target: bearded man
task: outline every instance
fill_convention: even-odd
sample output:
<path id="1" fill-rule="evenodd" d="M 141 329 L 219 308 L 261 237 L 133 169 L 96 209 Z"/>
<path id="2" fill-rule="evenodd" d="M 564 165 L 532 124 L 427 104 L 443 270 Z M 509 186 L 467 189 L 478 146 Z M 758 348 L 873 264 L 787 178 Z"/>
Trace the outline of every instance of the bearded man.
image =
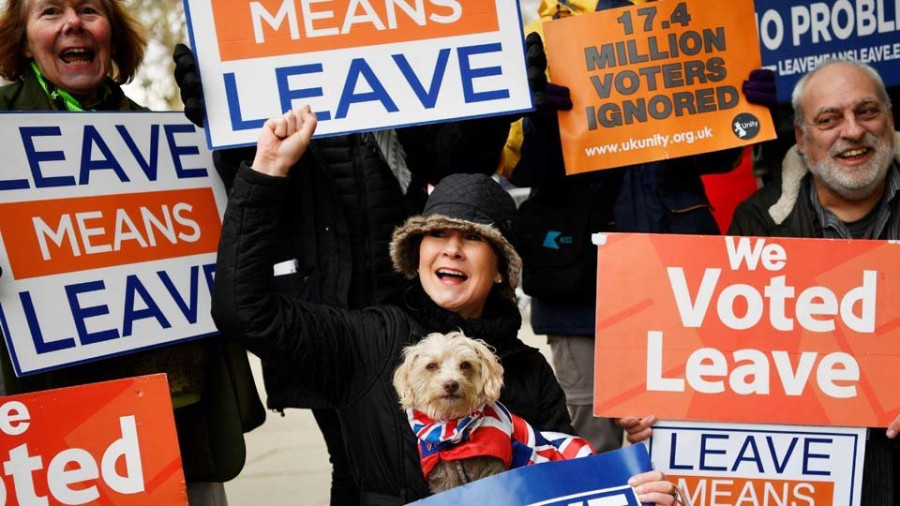
<path id="1" fill-rule="evenodd" d="M 832 61 L 805 75 L 797 84 L 792 95 L 796 143 L 785 156 L 781 177 L 757 192 L 736 209 L 729 235 L 875 239 L 900 239 L 900 198 L 895 197 L 900 184 L 898 141 L 889 98 L 882 80 L 876 71 L 868 65 L 852 62 Z"/>
<path id="2" fill-rule="evenodd" d="M 882 79 L 872 67 L 862 63 L 832 61 L 810 72 L 797 83 L 792 95 L 796 143 L 785 156 L 781 177 L 758 191 L 736 209 L 728 235 L 855 239 L 900 239 L 900 170 L 900 135 L 895 132 L 890 100 Z M 867 439 L 862 489 L 862 505 L 867 506 L 900 505 L 900 451 L 894 447 L 900 424 L 899 416 L 887 429 L 870 429 Z"/>

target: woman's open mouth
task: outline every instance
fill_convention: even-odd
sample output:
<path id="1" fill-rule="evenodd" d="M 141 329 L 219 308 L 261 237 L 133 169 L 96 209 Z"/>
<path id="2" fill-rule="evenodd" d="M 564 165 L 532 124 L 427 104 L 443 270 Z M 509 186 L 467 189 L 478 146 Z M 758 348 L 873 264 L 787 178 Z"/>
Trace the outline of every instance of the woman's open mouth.
<path id="1" fill-rule="evenodd" d="M 467 280 L 468 276 L 461 271 L 453 269 L 441 268 L 436 271 L 436 276 L 443 282 L 461 283 Z"/>
<path id="2" fill-rule="evenodd" d="M 71 48 L 62 51 L 59 55 L 60 60 L 69 65 L 87 65 L 93 62 L 95 57 L 95 53 L 92 49 L 84 48 Z"/>

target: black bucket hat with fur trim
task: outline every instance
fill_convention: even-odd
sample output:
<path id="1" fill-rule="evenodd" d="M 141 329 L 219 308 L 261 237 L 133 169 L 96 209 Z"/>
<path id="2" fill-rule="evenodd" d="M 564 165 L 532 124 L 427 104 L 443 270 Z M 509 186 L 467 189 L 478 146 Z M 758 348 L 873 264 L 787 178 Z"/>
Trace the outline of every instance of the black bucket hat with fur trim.
<path id="1" fill-rule="evenodd" d="M 484 174 L 452 174 L 442 179 L 435 187 L 429 198 L 421 215 L 409 218 L 404 225 L 394 230 L 390 250 L 394 269 L 410 279 L 417 277 L 420 243 L 422 236 L 434 230 L 451 229 L 477 233 L 489 242 L 498 256 L 500 273 L 504 280 L 500 284 L 501 294 L 513 299 L 523 262 L 514 247 L 513 223 L 516 210 L 514 199 L 495 181 Z"/>

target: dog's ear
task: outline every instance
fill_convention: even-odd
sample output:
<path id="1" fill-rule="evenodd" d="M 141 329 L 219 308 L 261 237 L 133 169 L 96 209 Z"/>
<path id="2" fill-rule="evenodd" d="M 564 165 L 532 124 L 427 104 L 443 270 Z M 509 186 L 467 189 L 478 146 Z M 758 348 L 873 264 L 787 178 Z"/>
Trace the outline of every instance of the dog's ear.
<path id="1" fill-rule="evenodd" d="M 474 339 L 474 348 L 479 357 L 482 369 L 482 378 L 484 386 L 484 391 L 486 399 L 491 402 L 495 402 L 499 400 L 500 394 L 503 384 L 503 368 L 497 357 L 486 343 L 482 340 Z"/>
<path id="2" fill-rule="evenodd" d="M 399 397 L 401 406 L 405 409 L 412 407 L 414 400 L 414 393 L 410 381 L 410 376 L 412 368 L 416 361 L 417 354 L 413 353 L 408 349 L 405 349 L 403 353 L 403 361 L 394 372 L 393 379 L 393 385 Z"/>

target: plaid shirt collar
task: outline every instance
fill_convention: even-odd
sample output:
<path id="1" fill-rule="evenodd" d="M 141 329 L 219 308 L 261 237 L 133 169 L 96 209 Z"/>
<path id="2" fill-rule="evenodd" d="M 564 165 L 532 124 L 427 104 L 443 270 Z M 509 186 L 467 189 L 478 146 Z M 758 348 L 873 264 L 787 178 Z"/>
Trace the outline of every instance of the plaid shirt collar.
<path id="1" fill-rule="evenodd" d="M 895 198 L 900 187 L 900 171 L 896 161 L 892 161 L 887 173 L 885 192 L 875 211 L 877 213 L 869 232 L 864 239 L 900 239 L 900 199 Z M 809 177 L 808 183 L 809 187 L 810 203 L 818 222 L 822 229 L 824 238 L 843 239 L 849 239 L 853 238 L 846 224 L 820 203 L 815 186 L 814 177 Z"/>

